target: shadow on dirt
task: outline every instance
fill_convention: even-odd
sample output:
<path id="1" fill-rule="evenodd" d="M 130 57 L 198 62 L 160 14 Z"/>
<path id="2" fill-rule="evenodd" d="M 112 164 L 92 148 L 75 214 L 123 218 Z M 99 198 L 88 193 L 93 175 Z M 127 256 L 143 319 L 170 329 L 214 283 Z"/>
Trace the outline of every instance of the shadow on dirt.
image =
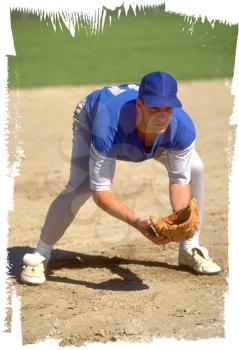
<path id="1" fill-rule="evenodd" d="M 148 285 L 144 284 L 142 279 L 141 279 L 132 271 L 124 265 L 140 265 L 150 267 L 155 267 L 178 270 L 178 266 L 168 264 L 163 262 L 131 259 L 127 259 L 115 256 L 116 257 L 108 257 L 100 255 L 92 255 L 71 251 L 55 249 L 52 253 L 51 259 L 48 264 L 47 275 L 47 281 L 52 281 L 58 283 L 65 283 L 70 284 L 83 285 L 89 288 L 107 290 L 133 291 L 138 290 L 149 289 Z M 113 274 L 117 274 L 119 278 L 110 279 L 100 283 L 95 283 L 87 281 L 78 280 L 67 277 L 54 276 L 54 272 L 63 268 L 70 269 L 99 268 L 106 268 Z M 23 264 L 22 259 L 25 253 L 30 253 L 34 250 L 27 246 L 22 247 L 12 247 L 8 249 L 8 274 L 20 283 L 20 275 Z"/>

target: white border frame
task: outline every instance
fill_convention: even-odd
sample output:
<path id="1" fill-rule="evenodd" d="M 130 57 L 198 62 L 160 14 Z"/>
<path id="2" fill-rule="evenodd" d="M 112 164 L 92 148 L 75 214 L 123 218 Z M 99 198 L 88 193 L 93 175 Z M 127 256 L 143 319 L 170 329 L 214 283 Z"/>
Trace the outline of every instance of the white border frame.
<path id="1" fill-rule="evenodd" d="M 4 327 L 8 288 L 6 270 L 8 230 L 8 212 L 13 209 L 13 192 L 14 178 L 18 173 L 20 163 L 19 158 L 10 170 L 8 155 L 8 59 L 7 55 L 15 55 L 14 43 L 11 30 L 10 14 L 12 9 L 33 10 L 42 15 L 49 15 L 53 25 L 60 17 L 73 36 L 77 22 L 77 13 L 84 13 L 91 21 L 93 30 L 99 30 L 99 19 L 104 24 L 102 9 L 103 5 L 111 9 L 123 4 L 127 13 L 130 4 L 134 9 L 138 6 L 165 4 L 165 11 L 203 19 L 207 18 L 211 22 L 217 20 L 231 25 L 239 23 L 239 13 L 237 9 L 237 0 L 217 1 L 199 0 L 201 1 L 175 0 L 158 1 L 142 0 L 135 1 L 125 0 L 89 0 L 83 4 L 81 0 L 10 0 L 6 2 L 1 2 L 0 19 L 0 152 L 0 192 L 1 196 L 0 209 L 1 235 L 0 256 L 0 288 L 1 292 L 0 305 L 0 334 L 1 344 L 5 344 L 12 349 L 23 348 L 22 341 L 20 315 L 20 299 L 16 295 L 15 291 L 12 287 L 12 301 L 11 306 L 13 311 L 11 333 L 6 333 Z M 212 339 L 193 341 L 180 341 L 162 338 L 155 338 L 152 343 L 147 343 L 147 349 L 158 349 L 159 346 L 185 350 L 191 348 L 198 349 L 205 346 L 212 346 L 218 349 L 230 349 L 235 347 L 238 342 L 239 288 L 238 272 L 239 268 L 239 256 L 238 252 L 239 242 L 239 236 L 237 231 L 239 226 L 238 201 L 239 195 L 239 115 L 239 39 L 237 39 L 236 57 L 231 92 L 234 97 L 234 107 L 232 116 L 229 116 L 229 124 L 236 126 L 236 135 L 234 147 L 232 154 L 232 161 L 229 173 L 229 196 L 228 227 L 229 249 L 229 289 L 225 299 L 225 339 Z M 85 349 L 118 348 L 125 346 L 131 349 L 145 349 L 145 343 L 135 343 L 118 342 L 105 344 L 93 343 L 84 346 Z M 49 339 L 41 343 L 24 346 L 29 348 L 40 349 L 50 346 L 52 350 L 59 349 L 59 340 Z M 69 347 L 72 349 L 77 347 Z"/>

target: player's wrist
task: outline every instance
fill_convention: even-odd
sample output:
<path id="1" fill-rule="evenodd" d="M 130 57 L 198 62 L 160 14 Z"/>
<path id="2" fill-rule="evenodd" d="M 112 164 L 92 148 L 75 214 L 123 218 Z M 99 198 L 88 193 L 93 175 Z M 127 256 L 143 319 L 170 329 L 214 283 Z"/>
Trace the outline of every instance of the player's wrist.
<path id="1" fill-rule="evenodd" d="M 134 220 L 132 222 L 132 226 L 142 233 L 146 233 L 144 232 L 148 231 L 149 227 L 150 227 L 150 223 L 151 223 L 149 219 L 147 218 L 136 215 L 135 214 Z"/>
<path id="2" fill-rule="evenodd" d="M 140 217 L 138 215 L 134 214 L 130 217 L 129 222 L 129 224 L 133 227 L 137 229 L 138 229 L 139 225 Z"/>

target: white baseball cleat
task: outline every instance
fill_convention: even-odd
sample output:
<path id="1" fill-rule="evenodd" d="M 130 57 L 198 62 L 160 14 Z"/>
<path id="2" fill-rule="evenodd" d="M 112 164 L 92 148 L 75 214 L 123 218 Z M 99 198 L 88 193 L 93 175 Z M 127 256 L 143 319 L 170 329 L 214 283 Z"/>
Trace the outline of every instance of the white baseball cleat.
<path id="1" fill-rule="evenodd" d="M 28 253 L 24 255 L 23 259 L 24 267 L 23 265 L 23 270 L 21 274 L 21 281 L 27 284 L 34 285 L 38 285 L 43 283 L 46 281 L 45 272 L 47 266 L 48 260 L 43 256 L 38 253 Z"/>
<path id="2" fill-rule="evenodd" d="M 191 249 L 180 250 L 179 252 L 179 256 L 178 261 L 179 266 L 189 268 L 200 274 L 216 274 L 220 272 L 221 270 L 220 266 L 215 263 L 209 256 L 207 248 L 200 246 L 199 247 L 195 247 Z"/>

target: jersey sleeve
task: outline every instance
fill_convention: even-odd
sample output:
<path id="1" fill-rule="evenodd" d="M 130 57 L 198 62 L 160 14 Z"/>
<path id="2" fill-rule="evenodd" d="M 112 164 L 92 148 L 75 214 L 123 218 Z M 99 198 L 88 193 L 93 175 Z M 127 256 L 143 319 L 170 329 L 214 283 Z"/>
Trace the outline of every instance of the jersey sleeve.
<path id="1" fill-rule="evenodd" d="M 185 122 L 186 125 L 180 125 L 177 130 L 175 137 L 175 141 L 173 147 L 176 150 L 184 150 L 188 148 L 194 142 L 196 138 L 196 132 L 195 127 L 191 119 L 189 118 L 187 118 Z"/>
<path id="2" fill-rule="evenodd" d="M 109 157 L 107 157 L 98 152 L 95 148 L 93 144 L 91 144 L 90 153 L 89 169 L 90 181 L 90 188 L 94 191 L 103 191 L 111 189 L 113 179 L 115 172 L 115 166 L 116 162 L 115 158 Z"/>
<path id="3" fill-rule="evenodd" d="M 168 173 L 168 175 L 170 182 L 180 184 L 189 184 L 191 180 L 191 161 L 192 153 L 194 149 L 195 142 L 193 141 L 188 147 L 183 150 L 168 150 L 167 153 L 167 160 L 166 164 Z"/>

